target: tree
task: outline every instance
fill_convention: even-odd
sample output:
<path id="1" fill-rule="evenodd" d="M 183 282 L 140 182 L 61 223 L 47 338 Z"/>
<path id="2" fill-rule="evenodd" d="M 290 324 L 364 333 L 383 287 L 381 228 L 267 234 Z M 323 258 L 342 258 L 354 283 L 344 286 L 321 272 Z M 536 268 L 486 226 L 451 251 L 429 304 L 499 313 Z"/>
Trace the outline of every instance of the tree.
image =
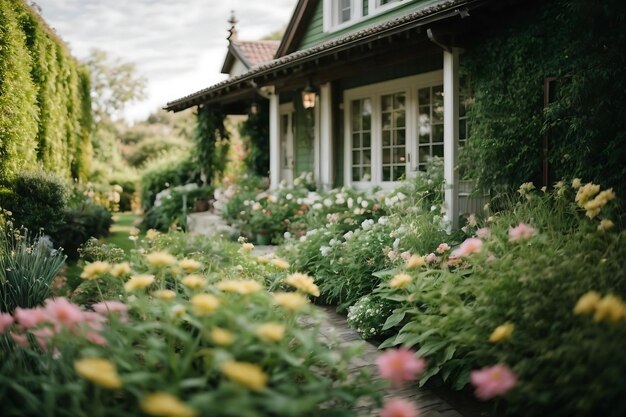
<path id="1" fill-rule="evenodd" d="M 118 119 L 125 107 L 131 102 L 145 98 L 146 78 L 137 75 L 136 67 L 134 63 L 125 62 L 119 58 L 115 59 L 110 58 L 106 52 L 98 49 L 92 49 L 85 63 L 91 72 L 92 92 L 92 107 L 96 124 L 106 121 L 112 121 Z"/>

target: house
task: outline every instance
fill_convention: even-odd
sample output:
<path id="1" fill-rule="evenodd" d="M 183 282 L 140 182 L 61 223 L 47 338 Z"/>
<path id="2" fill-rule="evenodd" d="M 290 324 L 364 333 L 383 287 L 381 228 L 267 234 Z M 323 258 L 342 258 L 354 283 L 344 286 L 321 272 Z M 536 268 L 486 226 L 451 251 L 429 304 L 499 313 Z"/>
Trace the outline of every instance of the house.
<path id="1" fill-rule="evenodd" d="M 399 180 L 425 168 L 428 157 L 443 156 L 446 185 L 445 199 L 449 217 L 456 224 L 460 214 L 478 210 L 483 204 L 469 196 L 470 187 L 459 181 L 458 156 L 468 137 L 466 98 L 461 87 L 460 63 L 475 45 L 496 31 L 506 31 L 508 24 L 540 6 L 543 2 L 499 0 L 299 0 L 273 60 L 253 67 L 222 82 L 167 104 L 166 110 L 175 111 L 198 105 L 218 108 L 228 114 L 246 114 L 252 102 L 262 99 L 269 100 L 270 124 L 270 183 L 275 189 L 282 180 L 289 183 L 302 172 L 313 172 L 319 187 L 326 189 L 342 185 L 364 188 L 377 186 L 386 189 L 393 187 Z M 550 98 L 550 83 L 540 78 L 535 94 Z M 544 161 L 544 183 L 548 182 L 547 156 Z M 542 149 L 537 145 L 536 155 L 547 152 L 546 138 Z"/>

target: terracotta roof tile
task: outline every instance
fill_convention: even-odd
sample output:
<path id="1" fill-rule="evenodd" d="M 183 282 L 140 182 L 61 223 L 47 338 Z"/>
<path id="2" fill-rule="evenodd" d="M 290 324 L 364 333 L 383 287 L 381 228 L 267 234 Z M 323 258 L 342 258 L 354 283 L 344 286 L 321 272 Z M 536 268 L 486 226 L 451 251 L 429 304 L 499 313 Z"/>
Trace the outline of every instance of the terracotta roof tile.
<path id="1" fill-rule="evenodd" d="M 256 66 L 273 60 L 275 54 L 280 42 L 271 40 L 249 41 L 240 41 L 238 40 L 231 43 L 238 51 L 250 69 Z"/>

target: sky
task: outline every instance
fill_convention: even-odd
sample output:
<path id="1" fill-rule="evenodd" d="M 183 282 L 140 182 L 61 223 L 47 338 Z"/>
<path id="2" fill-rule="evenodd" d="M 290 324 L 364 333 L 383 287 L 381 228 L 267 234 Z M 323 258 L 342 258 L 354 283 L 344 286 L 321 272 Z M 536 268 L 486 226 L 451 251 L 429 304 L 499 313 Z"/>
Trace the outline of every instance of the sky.
<path id="1" fill-rule="evenodd" d="M 45 20 L 70 47 L 73 55 L 79 59 L 85 59 L 92 48 L 102 49 L 112 57 L 135 63 L 139 74 L 147 79 L 147 97 L 144 101 L 132 104 L 125 110 L 125 117 L 130 121 L 143 120 L 152 112 L 169 102 L 215 84 L 227 77 L 220 72 L 227 50 L 228 21 L 231 9 L 236 12 L 238 36 L 240 40 L 256 40 L 287 26 L 297 0 L 57 0 L 35 0 Z"/>

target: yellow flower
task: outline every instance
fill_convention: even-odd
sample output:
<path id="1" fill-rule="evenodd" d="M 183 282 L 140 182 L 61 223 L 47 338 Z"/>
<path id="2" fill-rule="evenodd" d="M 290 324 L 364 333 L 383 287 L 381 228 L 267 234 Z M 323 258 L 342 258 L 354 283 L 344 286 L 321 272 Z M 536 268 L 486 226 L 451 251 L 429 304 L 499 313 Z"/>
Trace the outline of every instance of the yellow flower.
<path id="1" fill-rule="evenodd" d="M 224 329 L 217 327 L 215 327 L 211 332 L 210 336 L 212 341 L 217 345 L 222 346 L 228 346 L 234 344 L 234 335 L 230 332 Z"/>
<path id="2" fill-rule="evenodd" d="M 193 259 L 183 259 L 179 261 L 179 265 L 182 270 L 187 273 L 191 273 L 196 271 L 202 267 L 201 263 Z"/>
<path id="3" fill-rule="evenodd" d="M 284 336 L 285 330 L 285 326 L 281 324 L 277 323 L 266 323 L 259 326 L 256 330 L 256 335 L 260 338 L 267 341 L 276 342 L 281 340 Z"/>
<path id="4" fill-rule="evenodd" d="M 583 186 L 579 188 L 577 193 L 575 197 L 575 200 L 579 207 L 584 208 L 585 204 L 592 198 L 600 191 L 600 186 L 592 183 L 588 183 Z"/>
<path id="5" fill-rule="evenodd" d="M 93 357 L 76 360 L 74 363 L 74 367 L 77 374 L 95 384 L 108 389 L 116 389 L 121 387 L 122 383 L 118 375 L 115 365 L 108 360 L 101 358 Z"/>
<path id="6" fill-rule="evenodd" d="M 152 295 L 156 298 L 163 300 L 171 300 L 175 298 L 177 293 L 171 290 L 164 289 L 162 290 L 158 290 L 152 293 Z"/>
<path id="7" fill-rule="evenodd" d="M 129 263 L 128 262 L 125 262 L 121 263 L 115 264 L 111 267 L 110 274 L 116 277 L 121 277 L 130 273 L 131 271 L 131 267 Z"/>
<path id="8" fill-rule="evenodd" d="M 137 290 L 146 288 L 155 282 L 154 275 L 149 275 L 145 274 L 143 275 L 137 275 L 131 276 L 131 278 L 124 284 L 124 288 L 126 292 L 132 292 Z"/>
<path id="9" fill-rule="evenodd" d="M 244 252 L 250 252 L 254 249 L 254 245 L 251 243 L 243 243 L 241 247 L 241 251 Z"/>
<path id="10" fill-rule="evenodd" d="M 204 287 L 206 284 L 206 280 L 202 277 L 198 275 L 188 275 L 181 280 L 182 284 L 189 288 L 196 289 Z"/>
<path id="11" fill-rule="evenodd" d="M 158 267 L 164 267 L 171 266 L 176 264 L 176 258 L 170 254 L 165 252 L 154 252 L 147 255 L 146 256 L 148 263 L 153 266 Z"/>
<path id="12" fill-rule="evenodd" d="M 277 259 L 273 259 L 270 261 L 272 265 L 273 265 L 280 269 L 285 270 L 289 269 L 289 263 L 281 259 L 275 258 Z"/>
<path id="13" fill-rule="evenodd" d="M 581 296 L 578 301 L 574 309 L 574 314 L 589 314 L 595 311 L 597 305 L 601 298 L 597 292 L 593 291 L 589 291 Z"/>
<path id="14" fill-rule="evenodd" d="M 308 305 L 308 299 L 302 295 L 297 293 L 287 292 L 278 292 L 273 294 L 275 304 L 282 307 L 292 311 L 297 311 Z"/>
<path id="15" fill-rule="evenodd" d="M 503 341 L 510 339 L 514 329 L 514 325 L 510 323 L 505 323 L 495 328 L 491 334 L 489 338 L 489 342 L 495 343 Z"/>
<path id="16" fill-rule="evenodd" d="M 221 291 L 228 292 L 243 294 L 243 295 L 255 293 L 260 291 L 264 288 L 257 281 L 251 280 L 223 280 L 216 284 L 216 288 L 220 289 Z"/>
<path id="17" fill-rule="evenodd" d="M 80 277 L 87 280 L 93 280 L 108 272 L 111 266 L 108 262 L 96 261 L 88 264 L 83 268 L 83 272 L 81 273 Z"/>
<path id="18" fill-rule="evenodd" d="M 259 256 L 255 259 L 257 259 L 257 263 L 258 262 L 261 264 L 267 264 L 269 263 L 269 259 L 265 256 Z"/>
<path id="19" fill-rule="evenodd" d="M 156 392 L 145 395 L 142 399 L 140 405 L 143 412 L 150 415 L 160 417 L 193 417 L 197 416 L 197 412 L 176 397 L 168 393 L 162 392 Z"/>
<path id="20" fill-rule="evenodd" d="M 160 234 L 160 232 L 154 229 L 149 229 L 146 233 L 146 239 L 150 241 L 151 241 L 157 238 Z"/>
<path id="21" fill-rule="evenodd" d="M 626 317 L 626 304 L 618 297 L 610 294 L 603 297 L 595 306 L 595 313 L 593 319 L 595 321 L 603 321 L 616 322 Z"/>
<path id="22" fill-rule="evenodd" d="M 398 274 L 393 277 L 389 282 L 389 286 L 392 288 L 404 288 L 409 284 L 412 282 L 412 278 L 410 275 L 404 274 Z"/>
<path id="23" fill-rule="evenodd" d="M 138 236 L 140 232 L 140 230 L 139 229 L 135 227 L 131 227 L 130 232 L 129 230 L 129 235 L 132 236 Z"/>
<path id="24" fill-rule="evenodd" d="M 265 388 L 267 384 L 268 377 L 258 365 L 244 362 L 229 361 L 221 364 L 220 369 L 223 374 L 232 381 L 255 391 L 259 391 Z"/>
<path id="25" fill-rule="evenodd" d="M 528 194 L 535 188 L 534 184 L 531 182 L 527 182 L 522 184 L 521 184 L 518 190 L 518 193 L 523 196 L 525 196 L 529 198 Z"/>
<path id="26" fill-rule="evenodd" d="M 597 230 L 598 229 L 600 231 L 606 231 L 610 230 L 615 226 L 613 222 L 609 219 L 603 219 L 598 226 Z"/>
<path id="27" fill-rule="evenodd" d="M 299 273 L 295 273 L 290 275 L 285 279 L 285 283 L 299 290 L 314 296 L 317 297 L 321 294 L 318 287 L 314 282 L 312 277 L 306 274 Z"/>
<path id="28" fill-rule="evenodd" d="M 192 297 L 190 301 L 192 305 L 194 313 L 199 316 L 206 316 L 214 312 L 220 304 L 218 299 L 214 296 L 209 294 L 199 294 Z"/>
<path id="29" fill-rule="evenodd" d="M 422 256 L 413 255 L 407 260 L 406 265 L 407 269 L 413 269 L 421 267 L 425 265 L 425 258 Z"/>
<path id="30" fill-rule="evenodd" d="M 579 189 L 582 185 L 581 179 L 579 178 L 574 178 L 572 182 L 572 188 L 577 189 Z"/>

